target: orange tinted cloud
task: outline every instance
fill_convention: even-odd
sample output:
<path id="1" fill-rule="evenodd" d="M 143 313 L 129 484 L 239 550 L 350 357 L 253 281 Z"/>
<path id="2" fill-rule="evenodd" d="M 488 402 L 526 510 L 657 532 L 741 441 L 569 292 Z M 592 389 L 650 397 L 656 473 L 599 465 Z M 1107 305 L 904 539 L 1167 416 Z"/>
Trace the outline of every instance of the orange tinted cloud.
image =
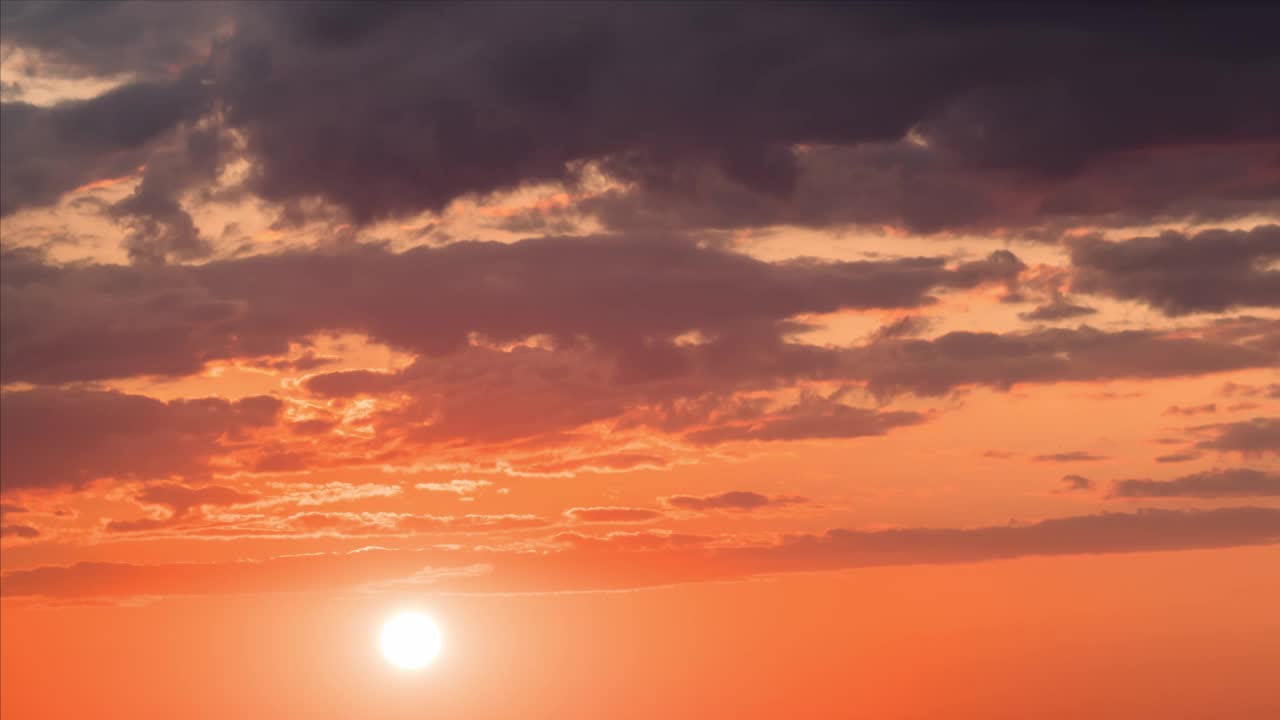
<path id="1" fill-rule="evenodd" d="M 83 597 L 297 591 L 390 582 L 408 578 L 430 567 L 440 579 L 437 589 L 477 592 L 535 592 L 640 587 L 671 583 L 748 577 L 759 574 L 892 565 L 967 562 L 1032 555 L 1138 552 L 1267 544 L 1280 540 L 1280 510 L 1249 507 L 1202 511 L 1153 510 L 1059 518 L 1029 524 L 965 529 L 901 529 L 870 532 L 836 529 L 821 535 L 790 535 L 776 543 L 705 550 L 670 546 L 697 546 L 704 541 L 659 534 L 606 536 L 598 542 L 577 534 L 555 536 L 571 549 L 535 554 L 497 550 L 397 550 L 369 548 L 347 553 L 320 553 L 226 563 L 142 565 L 123 563 L 88 563 L 7 572 L 0 590 L 5 596 Z M 478 566 L 493 568 L 481 576 L 470 573 L 449 574 L 448 569 Z"/>

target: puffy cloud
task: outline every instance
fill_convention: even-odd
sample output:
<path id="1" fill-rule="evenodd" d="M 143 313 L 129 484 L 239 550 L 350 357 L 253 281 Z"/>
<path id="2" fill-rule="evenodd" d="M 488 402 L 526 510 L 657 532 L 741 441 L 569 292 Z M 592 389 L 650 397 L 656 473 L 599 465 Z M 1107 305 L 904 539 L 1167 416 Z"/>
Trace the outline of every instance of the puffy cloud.
<path id="1" fill-rule="evenodd" d="M 18 102 L 0 104 L 0 145 L 5 157 L 0 169 L 0 215 L 8 215 L 25 207 L 52 204 L 66 192 L 94 181 L 133 174 L 149 160 L 153 145 L 179 126 L 197 120 L 207 107 L 207 97 L 199 77 L 191 75 L 172 80 L 128 84 L 88 100 L 73 101 L 46 108 Z"/>
<path id="2" fill-rule="evenodd" d="M 257 499 L 257 496 L 226 487 L 214 485 L 194 488 L 172 483 L 149 485 L 136 495 L 135 499 L 145 504 L 160 505 L 169 509 L 175 517 L 185 516 L 192 508 L 206 506 L 224 506 L 250 503 Z"/>
<path id="3" fill-rule="evenodd" d="M 670 216 L 687 228 L 755 224 L 895 224 L 922 232 L 1096 218 L 1107 220 L 1218 219 L 1274 207 L 1277 102 L 1266 92 L 1277 72 L 1266 29 L 1277 19 L 1263 7 L 1170 20 L 1151 13 L 1104 13 L 1085 8 L 1056 12 L 955 13 L 947 8 L 841 6 L 720 8 L 639 5 L 589 8 L 543 4 L 513 8 L 498 22 L 480 6 L 325 3 L 165 4 L 126 1 L 102 7 L 9 3 L 2 43 L 31 54 L 58 73 L 76 76 L 124 73 L 156 83 L 174 66 L 207 73 L 212 83 L 199 86 L 224 125 L 245 139 L 252 191 L 287 208 L 316 198 L 342 208 L 357 222 L 444 208 L 451 200 L 539 181 L 577 182 L 592 163 L 633 189 L 587 209 L 617 228 Z M 6 207 L 50 201 L 70 186 L 34 161 L 42 157 L 91 166 L 128 143 L 103 144 L 99 153 L 76 153 L 74 136 L 57 136 L 23 165 L 43 182 L 20 189 L 6 181 Z M 182 117 L 139 103 L 135 126 L 169 128 Z"/>
<path id="4" fill-rule="evenodd" d="M 1151 16 L 1122 21 L 1086 10 L 1046 17 L 1028 12 L 960 19 L 951 12 L 826 6 L 802 9 L 635 7 L 627 8 L 521 7 L 497 24 L 480 7 L 281 6 L 247 6 L 218 85 L 232 125 L 245 134 L 258 169 L 256 190 L 273 201 L 319 196 L 344 207 L 359 221 L 441 207 L 455 197 L 537 181 L 572 179 L 577 162 L 603 158 L 612 173 L 650 189 L 678 184 L 682 173 L 715 171 L 761 200 L 797 193 L 807 175 L 790 148 L 798 144 L 845 146 L 899 140 L 913 130 L 964 179 L 924 176 L 899 195 L 882 177 L 911 178 L 910 159 L 842 161 L 846 174 L 880 192 L 845 192 L 840 197 L 870 211 L 885 205 L 921 228 L 961 219 L 999 198 L 996 192 L 974 202 L 973 171 L 1036 179 L 1071 173 L 1120 150 L 1207 142 L 1224 144 L 1275 139 L 1276 103 L 1257 91 L 1275 77 L 1266 35 L 1253 30 L 1264 18 L 1207 16 L 1174 25 Z M 311 122 L 336 103 L 353 111 L 326 124 Z M 1068 195 L 1057 205 L 1073 210 L 1090 200 Z M 1149 60 L 1154 51 L 1165 60 L 1157 69 Z M 485 43 L 460 43 L 467 37 L 485 37 Z M 323 94 L 296 91 L 324 86 Z"/>
<path id="5" fill-rule="evenodd" d="M 512 342 L 543 334 L 568 342 L 585 337 L 606 348 L 643 356 L 646 345 L 657 343 L 657 358 L 663 342 L 695 330 L 710 336 L 769 336 L 792 316 L 854 308 L 910 308 L 932 303 L 930 292 L 1014 281 L 1023 264 L 1005 250 L 984 259 L 949 266 L 943 257 L 921 257 L 874 261 L 828 262 L 808 260 L 768 263 L 741 254 L 668 237 L 564 237 L 531 239 L 513 244 L 467 242 L 395 253 L 372 245 L 345 252 L 302 252 L 219 261 L 188 267 L 52 266 L 30 252 L 7 252 L 0 284 L 3 295 L 5 381 L 60 382 L 153 374 L 191 374 L 213 359 L 285 354 L 289 344 L 323 331 L 361 332 L 378 342 L 419 353 L 437 354 L 463 347 L 472 332 L 497 342 Z M 365 373 L 344 380 L 375 383 L 379 379 Z"/>
<path id="6" fill-rule="evenodd" d="M 662 498 L 662 502 L 667 506 L 678 509 L 700 511 L 715 510 L 751 511 L 768 508 L 784 507 L 807 503 L 807 498 L 789 495 L 771 496 L 749 491 L 730 491 L 706 496 L 676 495 Z"/>
<path id="7" fill-rule="evenodd" d="M 234 401 L 217 398 L 182 399 L 164 402 L 149 397 L 118 392 L 81 389 L 39 388 L 4 392 L 0 397 L 0 462 L 4 490 L 80 486 L 98 478 L 135 479 L 159 479 L 177 475 L 197 477 L 209 474 L 208 460 L 227 451 L 227 444 L 255 429 L 274 423 L 283 403 L 268 396 L 253 396 Z"/>
<path id="8" fill-rule="evenodd" d="M 148 517 L 135 520 L 111 520 L 106 525 L 107 532 L 133 532 L 154 530 L 174 525 L 186 519 L 192 510 L 197 508 L 242 505 L 256 501 L 258 496 L 242 492 L 228 487 L 213 485 L 194 488 L 174 483 L 161 483 L 148 486 L 133 496 L 136 502 L 146 505 L 162 506 L 170 512 L 167 518 Z"/>
<path id="9" fill-rule="evenodd" d="M 1071 242 L 1071 258 L 1074 269 L 1072 285 L 1076 291 L 1109 295 L 1117 298 L 1144 302 L 1172 316 L 1196 312 L 1221 312 L 1240 307 L 1280 307 L 1280 272 L 1270 266 L 1280 259 L 1280 225 L 1262 225 L 1249 230 L 1207 230 L 1191 235 L 1169 230 L 1155 237 L 1140 237 L 1118 242 L 1110 242 L 1094 238 L 1083 238 Z"/>
<path id="10" fill-rule="evenodd" d="M 167 4 L 133 1 L 103 3 L 83 2 L 49 3 L 26 0 L 15 0 L 5 4 L 0 14 L 3 19 L 0 41 L 11 48 L 18 48 L 34 54 L 36 63 L 45 73 L 82 76 L 139 75 L 146 77 L 162 77 L 170 73 L 172 68 L 198 60 L 208 52 L 212 33 L 227 16 L 227 9 L 215 3 Z"/>
<path id="11" fill-rule="evenodd" d="M 1280 496 L 1280 474 L 1245 468 L 1220 469 L 1182 476 L 1168 481 L 1145 479 L 1127 479 L 1114 482 L 1109 496 L 1119 498 L 1163 498 L 1174 497 L 1209 498 Z"/>

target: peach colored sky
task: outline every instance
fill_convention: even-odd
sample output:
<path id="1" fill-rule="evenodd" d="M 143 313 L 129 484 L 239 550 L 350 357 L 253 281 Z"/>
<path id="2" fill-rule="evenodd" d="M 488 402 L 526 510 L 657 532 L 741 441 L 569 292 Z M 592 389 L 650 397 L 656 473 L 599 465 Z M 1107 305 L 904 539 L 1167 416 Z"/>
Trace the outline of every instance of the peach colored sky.
<path id="1" fill-rule="evenodd" d="M 1261 90 L 1278 70 L 1246 11 L 1203 12 L 1197 22 L 1082 11 L 1057 16 L 854 7 L 416 6 L 293 3 L 61 5 L 12 3 L 0 35 L 4 93 L 0 396 L 0 709 L 6 717 L 537 717 L 1264 718 L 1280 711 L 1268 671 L 1280 662 L 1279 584 L 1266 572 L 1280 557 L 1280 163 L 1279 106 Z M 445 629 L 446 651 L 426 672 L 404 675 L 375 655 L 380 621 L 405 606 L 430 612 Z"/>

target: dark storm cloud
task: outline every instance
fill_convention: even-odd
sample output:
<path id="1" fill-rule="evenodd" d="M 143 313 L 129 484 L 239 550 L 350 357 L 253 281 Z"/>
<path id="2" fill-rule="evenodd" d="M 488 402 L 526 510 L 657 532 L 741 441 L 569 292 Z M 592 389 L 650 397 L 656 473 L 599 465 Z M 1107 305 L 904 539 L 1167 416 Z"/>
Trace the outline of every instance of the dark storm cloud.
<path id="1" fill-rule="evenodd" d="M 4 490 L 79 486 L 101 477 L 124 479 L 160 479 L 176 474 L 195 475 L 208 474 L 207 458 L 224 451 L 223 441 L 232 440 L 246 430 L 273 423 L 282 406 L 279 400 L 264 396 L 249 397 L 232 402 L 217 397 L 164 402 L 144 396 L 111 391 L 41 388 L 4 392 L 0 397 L 0 472 Z"/>
<path id="2" fill-rule="evenodd" d="M 67 102 L 48 108 L 17 102 L 0 104 L 0 149 L 4 156 L 0 166 L 0 215 L 7 215 L 23 208 L 54 203 L 65 193 L 90 182 L 132 174 L 149 161 L 153 143 L 183 123 L 196 120 L 208 107 L 206 89 L 195 75 L 185 75 L 176 79 L 128 84 L 91 99 Z"/>
<path id="3" fill-rule="evenodd" d="M 169 259 L 186 260 L 201 258 L 210 255 L 212 248 L 207 238 L 202 237 L 192 217 L 182 203 L 182 194 L 189 190 L 197 189 L 211 182 L 220 170 L 226 142 L 216 128 L 192 128 L 180 134 L 173 146 L 153 152 L 138 185 L 130 195 L 109 207 L 107 212 L 128 229 L 123 245 L 133 262 L 162 263 Z"/>
<path id="4" fill-rule="evenodd" d="M 713 580 L 738 579 L 777 573 L 906 565 L 961 563 L 1034 556 L 1165 551 L 1265 545 L 1280 542 L 1280 510 L 1255 506 L 1201 511 L 1152 510 L 1056 518 L 1033 523 L 970 528 L 908 528 L 878 531 L 835 529 L 819 535 L 791 535 L 767 545 L 703 547 L 709 538 L 648 533 L 641 537 L 613 534 L 597 540 L 563 532 L 553 538 L 567 549 L 541 553 L 440 548 L 409 550 L 369 548 L 347 553 L 318 553 L 226 562 L 142 564 L 85 561 L 69 566 L 46 566 L 5 572 L 0 593 L 8 597 L 41 596 L 70 598 L 187 595 L 327 590 L 406 580 L 429 567 L 437 578 L 433 590 L 466 592 L 529 592 L 610 590 Z"/>
<path id="5" fill-rule="evenodd" d="M 962 157 L 943 149 L 903 141 L 852 146 L 808 148 L 796 155 L 798 173 L 794 188 L 786 194 L 762 194 L 732 179 L 716 168 L 702 166 L 672 170 L 659 182 L 642 175 L 630 186 L 589 197 L 572 207 L 541 212 L 541 226 L 529 215 L 521 217 L 526 227 L 550 227 L 578 214 L 593 217 L 614 230 L 697 229 L 724 230 L 775 225 L 813 227 L 890 226 L 921 234 L 1018 229 L 1026 238 L 1056 240 L 1064 230 L 1080 225 L 1120 226 L 1182 221 L 1212 222 L 1246 215 L 1280 212 L 1280 146 L 1162 148 L 1101 159 L 1067 177 L 1019 181 L 1002 172 L 976 170 Z"/>
<path id="6" fill-rule="evenodd" d="M 755 224 L 895 224 L 921 232 L 1029 222 L 1004 213 L 1051 217 L 1227 217 L 1275 206 L 1278 173 L 1264 158 L 1280 139 L 1280 100 L 1267 91 L 1280 73 L 1270 32 L 1278 15 L 1262 6 L 1156 12 L 1140 9 L 953 8 L 880 5 L 513 4 L 502 8 L 463 4 L 263 2 L 224 5 L 155 3 L 74 6 L 6 5 L 4 42 L 88 75 L 128 68 L 149 77 L 156 67 L 208 65 L 222 120 L 244 137 L 255 170 L 249 184 L 264 198 L 287 206 L 317 198 L 346 210 L 357 222 L 441 208 L 454 198 L 545 180 L 573 182 L 582 163 L 595 160 L 637 192 L 601 198 L 588 210 L 616 228 L 673 216 L 688 228 Z M 211 42 L 223 14 L 237 27 L 222 43 Z M 1160 163 L 1170 163 L 1144 184 L 1138 176 Z M 1244 154 L 1229 146 L 1243 144 L 1265 149 Z M 1150 150 L 1160 156 L 1120 158 Z"/>
<path id="7" fill-rule="evenodd" d="M 1109 497 L 1124 498 L 1140 498 L 1149 497 L 1162 498 L 1177 497 L 1202 498 L 1280 496 L 1280 474 L 1245 468 L 1221 469 L 1192 474 L 1165 481 L 1146 479 L 1127 479 L 1114 482 Z"/>
<path id="8" fill-rule="evenodd" d="M 259 169 L 259 191 L 274 200 L 318 195 L 346 207 L 358 220 L 441 206 L 461 193 L 489 191 L 531 180 L 565 178 L 573 161 L 609 157 L 621 177 L 659 188 L 684 167 L 714 167 L 739 185 L 765 196 L 792 192 L 800 172 L 789 148 L 797 143 L 841 145 L 898 140 L 916 125 L 932 147 L 959 156 L 967 167 L 1023 171 L 1035 176 L 1061 176 L 1109 152 L 1150 145 L 1277 139 L 1280 101 L 1260 90 L 1274 81 L 1280 66 L 1259 23 L 1273 13 L 1238 9 L 1191 18 L 1139 12 L 959 12 L 888 7 L 770 6 L 517 5 L 497 18 L 483 6 L 288 5 L 255 6 L 230 45 L 230 71 L 221 79 L 231 124 L 245 131 Z M 349 110 L 327 123 L 310 122 L 336 107 Z M 324 94 L 298 93 L 306 87 L 325 87 Z"/>
<path id="9" fill-rule="evenodd" d="M 29 0 L 6 0 L 0 8 L 0 43 L 35 54 L 29 61 L 46 74 L 69 74 L 75 76 L 102 76 L 132 74 L 152 77 L 165 75 L 174 67 L 197 61 L 208 52 L 210 41 L 220 21 L 229 17 L 229 4 L 199 0 L 180 3 L 108 0 L 75 0 L 56 2 Z"/>
<path id="10" fill-rule="evenodd" d="M 1145 302 L 1171 316 L 1197 312 L 1220 312 L 1239 307 L 1280 307 L 1280 271 L 1271 266 L 1280 259 L 1280 225 L 1264 225 L 1248 230 L 1205 230 L 1191 236 L 1170 230 L 1154 237 L 1139 237 L 1120 242 L 1109 242 L 1094 238 L 1073 241 L 1070 246 L 1074 273 L 1072 283 L 1074 290 Z"/>

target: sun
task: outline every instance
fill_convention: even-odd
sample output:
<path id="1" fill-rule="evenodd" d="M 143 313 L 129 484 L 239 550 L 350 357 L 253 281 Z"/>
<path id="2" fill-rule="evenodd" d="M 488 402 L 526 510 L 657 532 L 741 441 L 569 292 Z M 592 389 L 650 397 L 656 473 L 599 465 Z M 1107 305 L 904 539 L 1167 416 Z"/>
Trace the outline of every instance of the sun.
<path id="1" fill-rule="evenodd" d="M 440 653 L 443 643 L 442 635 L 437 625 L 425 615 L 415 612 L 402 612 L 392 617 L 383 625 L 380 635 L 380 646 L 382 654 L 389 663 L 401 669 L 412 670 L 421 668 L 432 662 Z"/>

